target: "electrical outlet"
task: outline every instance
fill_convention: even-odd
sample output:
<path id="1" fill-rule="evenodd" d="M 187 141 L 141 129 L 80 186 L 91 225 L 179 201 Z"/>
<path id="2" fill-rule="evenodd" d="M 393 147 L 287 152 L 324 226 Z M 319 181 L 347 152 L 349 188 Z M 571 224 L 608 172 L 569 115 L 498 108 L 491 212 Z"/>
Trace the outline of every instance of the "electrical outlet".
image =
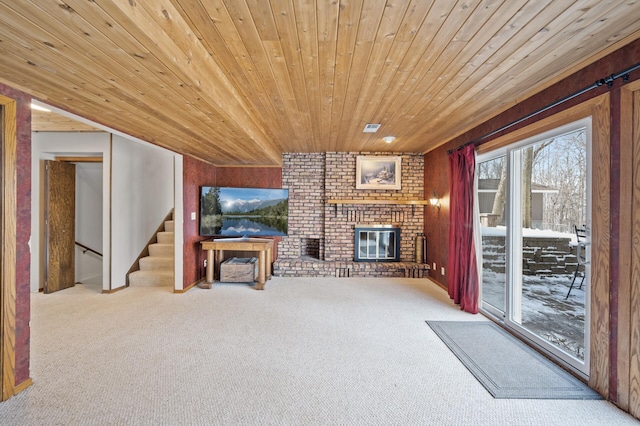
<path id="1" fill-rule="evenodd" d="M 445 268 L 443 267 L 441 267 L 441 275 L 444 276 L 445 274 Z"/>
<path id="2" fill-rule="evenodd" d="M 437 270 L 436 266 L 436 262 L 433 262 L 433 269 L 432 267 L 433 271 L 435 271 Z"/>
<path id="3" fill-rule="evenodd" d="M 205 258 L 204 262 L 204 266 L 206 269 L 207 265 L 207 261 Z"/>

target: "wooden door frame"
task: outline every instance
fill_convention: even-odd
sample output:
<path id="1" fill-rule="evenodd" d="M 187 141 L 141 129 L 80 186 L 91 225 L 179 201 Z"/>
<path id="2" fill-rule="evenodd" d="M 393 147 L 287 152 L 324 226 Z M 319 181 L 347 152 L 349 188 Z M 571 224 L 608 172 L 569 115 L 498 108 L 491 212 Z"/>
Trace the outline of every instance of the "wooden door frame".
<path id="1" fill-rule="evenodd" d="M 616 359 L 611 360 L 616 371 L 617 388 L 616 397 L 616 405 L 640 419 L 640 370 L 637 364 L 640 354 L 640 328 L 638 324 L 640 317 L 640 288 L 637 281 L 640 276 L 640 252 L 634 243 L 640 234 L 640 179 L 638 175 L 640 170 L 640 79 L 621 87 L 620 100 L 620 167 L 619 238 L 618 281 L 617 338 Z"/>
<path id="2" fill-rule="evenodd" d="M 1 401 L 5 400 L 16 394 L 15 377 L 16 308 L 16 265 L 17 233 L 16 229 L 17 217 L 17 106 L 16 100 L 0 95 L 0 119 L 2 119 L 2 128 L 0 158 L 2 165 L 0 176 L 0 188 L 2 192 L 2 207 L 0 211 L 0 242 L 2 248 L 0 259 L 1 264 L 0 285 L 0 350 L 1 360 L 0 373 Z"/>
<path id="3" fill-rule="evenodd" d="M 611 166 L 610 159 L 611 124 L 610 117 L 610 94 L 605 93 L 500 137 L 479 146 L 476 152 L 484 153 L 571 122 L 588 117 L 592 118 L 592 180 L 591 188 L 592 194 L 592 255 L 591 262 L 592 266 L 590 312 L 590 353 L 589 386 L 606 398 L 609 398 L 610 362 L 610 314 L 611 310 L 610 301 L 610 235 L 609 226 L 611 222 L 610 199 Z"/>

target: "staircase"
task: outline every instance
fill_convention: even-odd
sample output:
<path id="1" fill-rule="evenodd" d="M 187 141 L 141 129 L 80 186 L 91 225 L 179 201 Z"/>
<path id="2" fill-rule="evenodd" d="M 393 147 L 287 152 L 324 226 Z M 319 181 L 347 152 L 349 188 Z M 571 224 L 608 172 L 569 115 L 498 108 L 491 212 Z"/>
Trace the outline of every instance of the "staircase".
<path id="1" fill-rule="evenodd" d="M 157 242 L 148 245 L 148 256 L 140 258 L 139 263 L 140 270 L 129 273 L 129 287 L 148 287 L 153 286 L 157 287 L 174 286 L 174 220 L 168 220 L 164 222 L 164 230 L 156 233 Z"/>

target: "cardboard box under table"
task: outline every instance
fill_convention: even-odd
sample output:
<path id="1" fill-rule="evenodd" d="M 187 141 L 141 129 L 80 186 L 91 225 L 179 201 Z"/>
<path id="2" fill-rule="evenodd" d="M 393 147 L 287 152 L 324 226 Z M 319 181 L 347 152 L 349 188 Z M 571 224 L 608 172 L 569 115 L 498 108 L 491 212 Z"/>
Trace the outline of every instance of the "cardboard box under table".
<path id="1" fill-rule="evenodd" d="M 250 258 L 241 258 L 233 257 L 226 260 L 220 264 L 220 282 L 241 282 L 252 283 L 255 281 L 258 271 L 257 258 L 254 257 Z"/>
<path id="2" fill-rule="evenodd" d="M 256 280 L 256 290 L 263 290 L 265 285 L 266 281 L 270 279 L 272 274 L 273 251 L 274 243 L 274 239 L 241 237 L 243 238 L 229 238 L 213 239 L 201 241 L 202 249 L 206 251 L 206 280 L 198 284 L 199 288 L 211 289 L 216 273 L 219 269 L 225 251 L 257 252 L 257 267 L 258 271 Z"/>

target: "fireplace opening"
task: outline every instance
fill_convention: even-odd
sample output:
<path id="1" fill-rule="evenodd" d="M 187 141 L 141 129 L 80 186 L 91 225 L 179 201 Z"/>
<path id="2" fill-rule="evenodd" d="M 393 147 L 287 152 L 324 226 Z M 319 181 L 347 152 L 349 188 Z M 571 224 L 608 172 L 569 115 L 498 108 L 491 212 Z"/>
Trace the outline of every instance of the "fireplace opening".
<path id="1" fill-rule="evenodd" d="M 310 257 L 316 259 L 320 259 L 320 239 L 316 238 L 302 238 L 300 241 L 300 250 L 301 256 L 306 257 Z"/>
<path id="2" fill-rule="evenodd" d="M 355 251 L 354 260 L 359 261 L 378 262 L 382 261 L 387 262 L 396 262 L 400 260 L 400 228 L 389 225 L 356 225 L 355 230 Z"/>

